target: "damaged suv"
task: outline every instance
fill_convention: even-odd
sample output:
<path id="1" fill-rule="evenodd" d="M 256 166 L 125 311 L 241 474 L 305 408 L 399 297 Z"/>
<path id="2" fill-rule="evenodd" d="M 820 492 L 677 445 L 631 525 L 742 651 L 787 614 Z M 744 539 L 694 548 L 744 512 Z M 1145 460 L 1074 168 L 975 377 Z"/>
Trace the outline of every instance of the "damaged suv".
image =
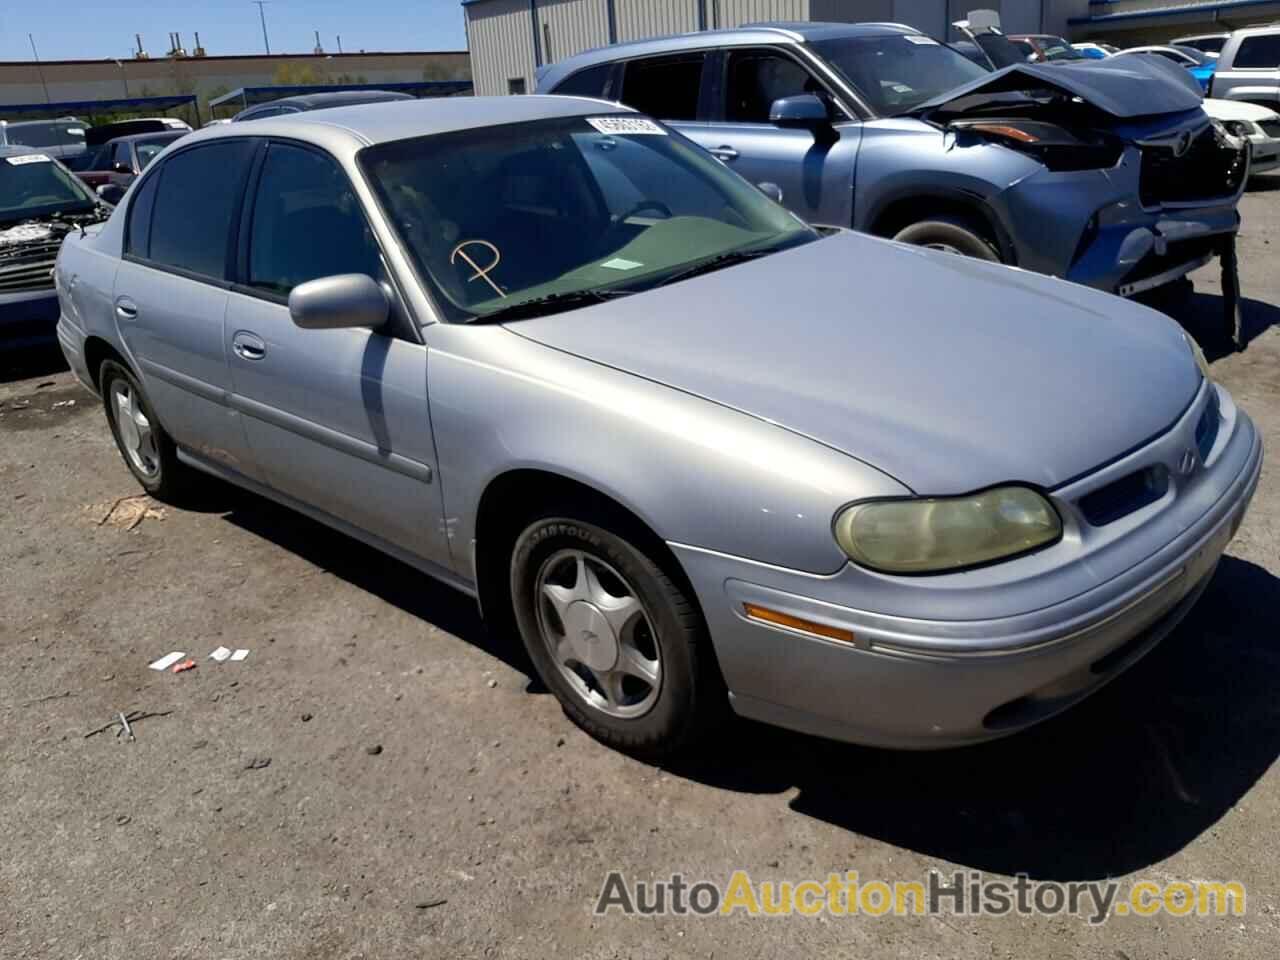
<path id="1" fill-rule="evenodd" d="M 111 209 L 72 173 L 47 154 L 24 147 L 0 147 L 0 347 L 19 347 L 54 341 L 59 311 L 53 275 L 56 257 L 65 234 L 106 219 Z"/>
<path id="2" fill-rule="evenodd" d="M 1234 279 L 1234 239 L 1240 221 L 1235 207 L 1248 173 L 1249 147 L 1207 116 L 1196 93 L 1156 64 L 1135 57 L 1070 65 L 1016 64 L 993 73 L 911 27 L 892 24 L 767 24 L 625 44 L 580 54 L 544 71 L 538 92 L 615 99 L 666 121 L 811 223 L 840 226 L 1047 273 L 1127 296 L 1172 282 L 1221 253 Z"/>

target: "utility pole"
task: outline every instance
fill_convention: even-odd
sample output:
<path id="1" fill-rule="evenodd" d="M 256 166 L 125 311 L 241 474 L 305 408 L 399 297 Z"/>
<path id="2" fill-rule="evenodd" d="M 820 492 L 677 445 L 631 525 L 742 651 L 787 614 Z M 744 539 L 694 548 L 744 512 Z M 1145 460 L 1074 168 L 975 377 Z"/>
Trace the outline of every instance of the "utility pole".
<path id="1" fill-rule="evenodd" d="M 28 35 L 29 39 L 43 91 L 46 99 L 46 103 L 52 103 L 38 53 L 33 36 L 30 32 Z"/>
<path id="2" fill-rule="evenodd" d="M 250 2 L 258 6 L 262 28 L 265 51 L 270 56 L 270 49 L 265 18 L 264 6 L 271 0 L 250 0 Z"/>
<path id="3" fill-rule="evenodd" d="M 116 58 L 112 58 L 115 64 L 119 67 L 124 93 L 124 97 L 128 100 L 130 96 L 125 69 L 122 60 Z"/>
<path id="4" fill-rule="evenodd" d="M 339 54 L 342 54 L 343 52 L 341 41 L 341 36 L 337 34 L 337 46 Z"/>

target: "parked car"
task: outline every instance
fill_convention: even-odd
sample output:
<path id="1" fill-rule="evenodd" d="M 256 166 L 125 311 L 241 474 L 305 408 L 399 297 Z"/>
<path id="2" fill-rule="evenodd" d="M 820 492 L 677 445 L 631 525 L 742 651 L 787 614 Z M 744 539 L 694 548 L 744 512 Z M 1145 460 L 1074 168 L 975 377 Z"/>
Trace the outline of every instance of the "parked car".
<path id="1" fill-rule="evenodd" d="M 1028 62 L 1039 63 L 1080 60 L 1088 59 L 1083 53 L 1075 49 L 1069 41 L 1057 35 L 1041 34 L 1010 34 L 1007 38 L 1023 51 Z"/>
<path id="2" fill-rule="evenodd" d="M 1119 48 L 1111 44 L 1094 42 L 1072 43 L 1073 48 L 1089 59 L 1104 59 L 1119 52 Z"/>
<path id="3" fill-rule="evenodd" d="M 75 374 L 99 396 L 128 469 L 151 495 L 179 498 L 194 469 L 224 477 L 364 540 L 477 597 L 495 635 L 520 635 L 540 676 L 575 721 L 604 742 L 656 759 L 682 748 L 728 697 L 739 714 L 823 735 L 891 746 L 938 747 L 988 739 L 1026 727 L 1083 698 L 1146 653 L 1179 621 L 1203 590 L 1255 489 L 1262 456 L 1259 436 L 1176 323 L 1147 308 L 1057 280 L 856 234 L 812 229 L 669 128 L 616 104 L 578 98 L 529 96 L 380 104 L 198 131 L 154 162 L 103 229 L 69 236 L 57 261 L 61 344 Z"/>
<path id="4" fill-rule="evenodd" d="M 52 341 L 59 312 L 52 273 L 59 245 L 66 234 L 105 218 L 110 209 L 52 156 L 30 147 L 0 145 L 0 348 L 22 347 Z"/>
<path id="5" fill-rule="evenodd" d="M 1207 91 L 1215 71 L 1217 56 L 1208 54 L 1192 47 L 1164 46 L 1154 45 L 1128 48 L 1120 53 L 1149 56 L 1159 56 L 1186 69 L 1197 82 L 1202 91 Z"/>
<path id="6" fill-rule="evenodd" d="M 1209 93 L 1213 98 L 1250 102 L 1275 110 L 1280 108 L 1280 25 L 1238 30 L 1231 34 L 1220 54 Z"/>
<path id="7" fill-rule="evenodd" d="M 811 24 L 738 28 L 613 46 L 571 57 L 542 73 L 539 92 L 595 96 L 621 101 L 664 120 L 753 182 L 777 185 L 787 206 L 809 222 L 845 226 L 911 243 L 1013 264 L 1129 296 L 1180 278 L 1231 244 L 1240 223 L 1236 206 L 1247 172 L 1247 145 L 1214 126 L 1199 108 L 1201 99 L 1185 71 L 1140 56 L 1066 64 L 1019 64 L 992 73 L 912 28 L 890 24 Z"/>
<path id="8" fill-rule="evenodd" d="M 114 187 L 118 192 L 113 191 L 111 195 L 118 199 L 133 180 L 166 147 L 187 135 L 188 131 L 175 130 L 170 132 L 137 134 L 113 139 L 98 148 L 85 168 L 77 171 L 77 175 L 88 185 L 95 188 L 107 186 Z"/>
<path id="9" fill-rule="evenodd" d="M 1230 32 L 1194 35 L 1175 38 L 1170 41 L 1171 45 L 1192 47 L 1207 53 L 1221 53 L 1226 41 L 1230 36 Z"/>
<path id="10" fill-rule="evenodd" d="M 64 161 L 67 166 L 78 173 L 93 170 L 98 171 L 110 168 L 101 165 L 111 163 L 110 151 L 106 146 L 115 139 L 142 134 L 164 134 L 171 133 L 182 134 L 192 131 L 190 125 L 183 120 L 167 117 L 152 117 L 123 120 L 90 128 L 85 135 L 85 151 L 79 155 Z M 106 182 L 99 179 L 97 183 Z"/>
<path id="11" fill-rule="evenodd" d="M 307 94 L 283 98 L 249 107 L 231 118 L 233 122 L 253 120 L 320 109 L 369 103 L 414 99 L 411 95 L 396 91 L 366 90 L 347 90 Z"/>
<path id="12" fill-rule="evenodd" d="M 0 146 L 8 146 L 38 148 L 46 155 L 61 160 L 67 160 L 85 151 L 85 138 L 90 125 L 74 117 L 65 117 L 55 120 L 15 121 L 0 121 Z"/>
<path id="13" fill-rule="evenodd" d="M 1243 101 L 1231 101 L 1208 98 L 1203 101 L 1203 108 L 1208 115 L 1218 121 L 1235 136 L 1247 138 L 1252 146 L 1250 174 L 1258 174 L 1273 171 L 1280 167 L 1280 115 L 1274 110 Z"/>

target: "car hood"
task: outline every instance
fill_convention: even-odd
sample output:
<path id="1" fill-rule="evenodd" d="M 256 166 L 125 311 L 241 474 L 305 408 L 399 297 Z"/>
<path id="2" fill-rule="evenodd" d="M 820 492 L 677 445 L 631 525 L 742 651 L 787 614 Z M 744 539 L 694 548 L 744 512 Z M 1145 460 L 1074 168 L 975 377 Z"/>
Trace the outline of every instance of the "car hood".
<path id="1" fill-rule="evenodd" d="M 1201 377 L 1178 326 L 1155 312 L 1113 296 L 1027 272 L 842 231 L 825 239 L 640 294 L 569 312 L 508 323 L 508 330 L 542 344 L 742 411 L 868 462 L 921 494 L 963 493 L 998 483 L 1019 481 L 1053 488 L 1127 452 L 1168 429 L 1194 397 Z"/>
<path id="2" fill-rule="evenodd" d="M 1123 118 L 1181 112 L 1201 106 L 1200 95 L 1152 57 L 1134 55 L 1059 64 L 1017 64 L 997 71 L 947 92 L 923 104 L 912 112 L 924 115 L 966 98 L 987 94 L 992 95 L 1024 90 L 1055 89 L 1076 97 L 1114 117 Z"/>
<path id="3" fill-rule="evenodd" d="M 1220 99 L 1206 98 L 1202 105 L 1205 112 L 1212 118 L 1224 121 L 1229 120 L 1237 120 L 1258 122 L 1272 118 L 1276 115 L 1276 110 L 1246 102 Z"/>

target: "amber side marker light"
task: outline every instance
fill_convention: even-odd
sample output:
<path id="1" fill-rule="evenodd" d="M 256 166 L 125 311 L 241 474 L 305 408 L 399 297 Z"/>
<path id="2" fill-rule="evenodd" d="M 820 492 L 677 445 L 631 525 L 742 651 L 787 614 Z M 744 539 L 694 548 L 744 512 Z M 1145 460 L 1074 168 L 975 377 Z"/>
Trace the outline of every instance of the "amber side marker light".
<path id="1" fill-rule="evenodd" d="M 992 123 L 976 123 L 968 125 L 968 129 L 981 131 L 1025 143 L 1035 143 L 1039 141 L 1038 137 L 1027 131 L 1014 126 Z"/>
<path id="2" fill-rule="evenodd" d="M 831 626 L 797 617 L 751 603 L 744 603 L 743 607 L 747 618 L 800 631 L 825 638 L 852 644 L 856 642 L 852 631 Z"/>

